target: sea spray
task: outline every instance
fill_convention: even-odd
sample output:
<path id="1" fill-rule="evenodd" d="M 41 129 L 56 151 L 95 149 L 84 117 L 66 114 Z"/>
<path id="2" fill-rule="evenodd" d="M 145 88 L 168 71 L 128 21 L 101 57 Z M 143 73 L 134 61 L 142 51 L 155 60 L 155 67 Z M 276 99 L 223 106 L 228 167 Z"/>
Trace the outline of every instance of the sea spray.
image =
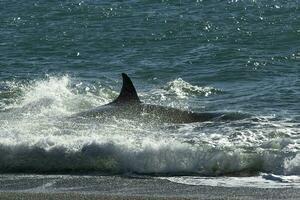
<path id="1" fill-rule="evenodd" d="M 293 149 L 298 146 L 297 140 L 281 139 L 272 134 L 275 126 L 279 137 L 282 126 L 282 133 L 289 132 L 289 136 L 293 136 L 296 130 L 290 122 L 288 127 L 285 122 L 273 122 L 267 118 L 253 118 L 230 122 L 211 122 L 182 125 L 175 125 L 167 124 L 157 125 L 141 123 L 123 119 L 111 119 L 111 122 L 101 123 L 94 119 L 90 119 L 79 121 L 73 121 L 68 118 L 70 114 L 102 105 L 112 100 L 117 92 L 98 85 L 84 86 L 73 81 L 69 76 L 55 77 L 50 76 L 44 80 L 34 81 L 20 85 L 21 94 L 13 104 L 6 105 L 8 109 L 0 114 L 1 124 L 0 128 L 1 138 L 1 162 L 0 171 L 5 172 L 67 173 L 71 171 L 85 173 L 93 172 L 106 173 L 121 173 L 162 174 L 188 174 L 211 175 L 216 176 L 225 174 L 271 172 L 279 174 L 298 174 L 299 163 Z M 90 87 L 94 90 L 80 89 L 83 87 Z M 143 98 L 150 94 L 143 94 Z M 177 98 L 176 94 L 173 98 Z"/>

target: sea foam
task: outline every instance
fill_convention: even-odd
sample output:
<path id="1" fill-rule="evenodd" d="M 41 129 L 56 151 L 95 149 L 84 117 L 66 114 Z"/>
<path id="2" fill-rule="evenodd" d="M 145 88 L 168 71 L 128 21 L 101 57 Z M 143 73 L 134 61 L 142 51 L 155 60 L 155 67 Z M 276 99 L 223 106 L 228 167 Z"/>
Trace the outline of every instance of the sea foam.
<path id="1" fill-rule="evenodd" d="M 299 141 L 297 124 L 283 121 L 275 121 L 271 118 L 262 116 L 229 122 L 211 122 L 177 125 L 168 124 L 156 125 L 136 122 L 124 119 L 113 119 L 109 122 L 101 123 L 94 119 L 75 121 L 69 120 L 68 116 L 75 113 L 94 108 L 112 101 L 119 93 L 101 83 L 85 83 L 68 76 L 50 76 L 45 79 L 22 83 L 15 83 L 7 84 L 10 95 L 14 100 L 4 105 L 4 109 L 0 114 L 0 172 L 67 173 L 96 173 L 128 173 L 151 174 L 193 174 L 215 176 L 235 174 L 253 174 L 261 172 L 268 172 L 284 175 L 299 175 L 299 155 L 296 150 L 299 146 Z M 198 91 L 200 87 L 185 82 L 179 86 L 171 84 L 171 88 L 163 89 L 162 94 L 169 93 L 169 98 L 187 103 L 190 95 L 184 89 L 187 101 L 181 99 L 174 91 L 180 91 L 187 86 L 193 90 Z M 167 104 L 165 98 L 158 98 L 160 89 L 156 89 L 157 94 L 142 91 L 141 99 L 157 98 L 151 103 Z M 199 95 L 207 95 L 200 91 Z M 180 107 L 180 103 L 172 106 Z"/>

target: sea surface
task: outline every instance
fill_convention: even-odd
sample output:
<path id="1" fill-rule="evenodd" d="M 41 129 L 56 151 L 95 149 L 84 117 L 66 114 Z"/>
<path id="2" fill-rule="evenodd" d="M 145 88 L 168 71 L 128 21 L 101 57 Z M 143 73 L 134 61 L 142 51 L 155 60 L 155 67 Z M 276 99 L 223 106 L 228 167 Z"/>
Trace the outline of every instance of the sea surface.
<path id="1" fill-rule="evenodd" d="M 113 176 L 117 175 L 153 177 L 183 184 L 237 187 L 300 187 L 300 0 L 294 0 L 181 0 L 109 1 L 105 0 L 67 1 L 1 0 L 0 5 L 0 171 L 2 178 L 9 174 L 27 174 L 100 175 Z M 173 107 L 196 112 L 213 112 L 236 113 L 235 120 L 219 121 L 185 124 L 154 124 L 150 122 L 138 123 L 132 120 L 112 118 L 109 122 L 102 123 L 92 118 L 79 122 L 68 120 L 71 115 L 109 103 L 117 97 L 122 84 L 121 72 L 126 73 L 132 78 L 141 100 L 146 103 Z"/>

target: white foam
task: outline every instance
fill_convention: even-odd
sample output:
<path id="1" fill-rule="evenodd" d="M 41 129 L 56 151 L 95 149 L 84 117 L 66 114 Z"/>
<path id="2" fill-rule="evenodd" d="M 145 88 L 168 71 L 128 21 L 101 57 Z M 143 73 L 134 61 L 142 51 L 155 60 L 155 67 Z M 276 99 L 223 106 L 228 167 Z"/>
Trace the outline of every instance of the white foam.
<path id="1" fill-rule="evenodd" d="M 141 124 L 126 120 L 112 119 L 111 123 L 104 124 L 92 119 L 79 122 L 68 121 L 64 117 L 77 112 L 93 108 L 111 101 L 119 93 L 98 83 L 90 84 L 74 80 L 68 76 L 50 77 L 44 80 L 34 81 L 18 87 L 22 94 L 14 103 L 7 106 L 7 112 L 0 112 L 0 146 L 3 152 L 0 156 L 0 171 L 10 170 L 15 171 L 29 170 L 34 171 L 57 171 L 78 170 L 131 172 L 146 173 L 196 173 L 202 175 L 219 175 L 247 171 L 266 171 L 283 175 L 300 175 L 299 166 L 299 136 L 295 133 L 299 131 L 297 124 L 282 122 L 273 122 L 267 118 L 253 122 L 248 120 L 233 122 L 198 123 L 185 125 L 169 125 L 153 126 L 149 124 Z M 179 80 L 178 84 L 171 84 L 169 91 L 183 91 L 187 97 L 192 92 L 201 92 L 201 89 Z M 166 95 L 166 89 L 161 93 Z M 158 101 L 165 101 L 159 98 Z"/>
<path id="2" fill-rule="evenodd" d="M 220 90 L 215 89 L 211 87 L 202 87 L 193 85 L 187 82 L 180 78 L 179 78 L 167 83 L 165 89 L 172 94 L 174 94 L 179 98 L 188 98 L 188 96 L 193 95 L 202 95 L 207 96 L 217 92 L 220 92 Z"/>
<path id="3" fill-rule="evenodd" d="M 299 175 L 300 173 L 300 154 L 299 152 L 296 156 L 291 159 L 286 159 L 284 163 L 285 173 L 285 174 L 289 175 L 287 174 L 295 174 Z"/>
<path id="4" fill-rule="evenodd" d="M 160 179 L 166 179 L 172 182 L 189 185 L 200 185 L 207 186 L 230 187 L 239 187 L 262 188 L 300 188 L 300 176 L 278 176 L 270 174 L 263 174 L 258 176 L 244 177 L 191 177 L 187 176 L 183 177 L 160 177 Z"/>

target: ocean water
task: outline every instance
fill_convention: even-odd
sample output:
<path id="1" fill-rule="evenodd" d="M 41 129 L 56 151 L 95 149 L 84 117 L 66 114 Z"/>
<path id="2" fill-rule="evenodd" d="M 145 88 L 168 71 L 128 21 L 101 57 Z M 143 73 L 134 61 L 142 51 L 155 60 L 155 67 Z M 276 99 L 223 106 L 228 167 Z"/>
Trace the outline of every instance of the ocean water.
<path id="1" fill-rule="evenodd" d="M 240 183 L 260 187 L 275 187 L 276 183 L 289 187 L 299 186 L 300 180 L 300 37 L 300 1 L 282 0 L 233 0 L 219 1 L 215 0 L 173 1 L 164 0 L 130 1 L 33 1 L 0 1 L 0 173 L 69 174 L 141 175 L 166 177 L 171 181 L 187 184 L 217 185 L 221 179 L 221 185 L 236 186 Z M 131 77 L 142 100 L 147 103 L 168 106 L 198 112 L 226 112 L 249 116 L 235 120 L 186 124 L 164 124 L 138 123 L 130 120 L 113 118 L 110 122 L 101 123 L 92 118 L 78 123 L 67 119 L 73 114 L 95 108 L 112 101 L 119 93 L 122 82 L 120 75 L 123 71 Z M 236 181 L 237 176 L 245 181 Z"/>

